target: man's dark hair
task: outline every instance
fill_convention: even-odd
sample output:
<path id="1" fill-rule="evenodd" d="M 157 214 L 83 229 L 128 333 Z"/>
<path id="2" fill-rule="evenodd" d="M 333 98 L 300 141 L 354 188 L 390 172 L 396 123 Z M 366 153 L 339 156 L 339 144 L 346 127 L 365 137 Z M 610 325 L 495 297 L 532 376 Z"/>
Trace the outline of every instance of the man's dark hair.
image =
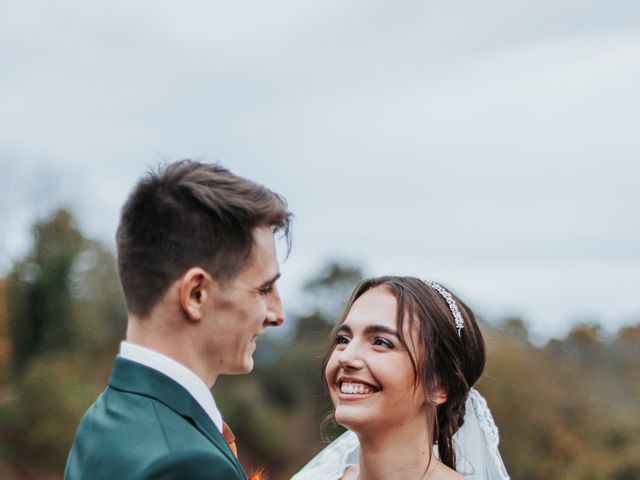
<path id="1" fill-rule="evenodd" d="M 272 231 L 282 233 L 290 247 L 290 224 L 291 216 L 284 198 L 261 185 L 236 175 L 219 165 L 182 160 L 160 168 L 141 179 L 122 208 L 120 222 L 116 236 L 119 272 L 129 312 L 146 318 L 173 281 L 193 266 L 201 266 L 217 281 L 224 284 L 232 279 L 245 266 L 253 247 L 253 229 L 257 227 L 271 227 Z"/>

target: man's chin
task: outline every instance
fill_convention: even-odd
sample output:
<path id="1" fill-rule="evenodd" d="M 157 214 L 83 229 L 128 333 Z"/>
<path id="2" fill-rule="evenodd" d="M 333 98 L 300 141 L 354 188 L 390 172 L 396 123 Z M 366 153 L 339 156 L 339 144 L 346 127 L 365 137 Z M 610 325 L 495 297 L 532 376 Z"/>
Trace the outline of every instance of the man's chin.
<path id="1" fill-rule="evenodd" d="M 251 373 L 254 368 L 254 363 L 253 358 L 250 358 L 244 362 L 237 370 L 233 372 L 233 374 L 238 375 L 246 374 Z"/>
<path id="2" fill-rule="evenodd" d="M 254 368 L 254 363 L 252 359 L 250 363 L 246 365 L 246 367 L 242 373 L 245 374 L 251 373 Z"/>

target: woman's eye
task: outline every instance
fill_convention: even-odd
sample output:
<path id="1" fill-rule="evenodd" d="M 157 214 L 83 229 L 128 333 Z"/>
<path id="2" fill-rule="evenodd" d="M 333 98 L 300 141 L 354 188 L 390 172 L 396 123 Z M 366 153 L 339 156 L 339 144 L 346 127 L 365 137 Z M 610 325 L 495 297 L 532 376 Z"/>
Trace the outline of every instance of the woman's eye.
<path id="1" fill-rule="evenodd" d="M 344 335 L 337 335 L 335 339 L 335 343 L 336 345 L 347 344 L 349 343 L 349 338 Z"/>
<path id="2" fill-rule="evenodd" d="M 378 346 L 382 346 L 387 348 L 390 349 L 395 349 L 395 345 L 390 341 L 384 338 L 380 337 L 375 337 L 374 341 L 374 345 Z"/>

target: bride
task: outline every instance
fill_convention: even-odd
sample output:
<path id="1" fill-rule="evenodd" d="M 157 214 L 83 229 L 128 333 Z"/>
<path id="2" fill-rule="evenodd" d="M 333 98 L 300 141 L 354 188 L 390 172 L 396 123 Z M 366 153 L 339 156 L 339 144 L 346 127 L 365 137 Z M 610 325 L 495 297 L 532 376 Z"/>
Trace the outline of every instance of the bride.
<path id="1" fill-rule="evenodd" d="M 334 419 L 348 430 L 308 463 L 292 480 L 389 480 L 509 480 L 498 450 L 498 433 L 484 398 L 472 387 L 481 376 L 485 363 L 484 341 L 473 314 L 466 305 L 438 284 L 411 277 L 388 276 L 364 280 L 358 284 L 347 304 L 343 315 L 332 332 L 333 343 L 323 363 L 324 378 L 335 408 Z"/>

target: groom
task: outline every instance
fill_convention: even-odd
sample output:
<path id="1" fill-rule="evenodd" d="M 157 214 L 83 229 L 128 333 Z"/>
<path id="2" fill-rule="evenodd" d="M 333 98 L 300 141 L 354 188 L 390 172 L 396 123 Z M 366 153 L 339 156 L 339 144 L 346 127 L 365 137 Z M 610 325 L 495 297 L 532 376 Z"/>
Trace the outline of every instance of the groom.
<path id="1" fill-rule="evenodd" d="M 119 272 L 128 310 L 126 341 L 122 342 L 108 386 L 86 413 L 80 423 L 65 469 L 65 480 L 147 479 L 176 480 L 180 479 L 245 480 L 245 475 L 236 457 L 234 439 L 223 420 L 210 391 L 219 375 L 249 373 L 252 369 L 256 340 L 268 327 L 282 325 L 284 314 L 276 283 L 280 275 L 273 233 L 281 233 L 289 240 L 290 213 L 283 198 L 263 186 L 237 176 L 220 166 L 186 160 L 174 163 L 140 180 L 124 206 L 116 236 Z"/>

